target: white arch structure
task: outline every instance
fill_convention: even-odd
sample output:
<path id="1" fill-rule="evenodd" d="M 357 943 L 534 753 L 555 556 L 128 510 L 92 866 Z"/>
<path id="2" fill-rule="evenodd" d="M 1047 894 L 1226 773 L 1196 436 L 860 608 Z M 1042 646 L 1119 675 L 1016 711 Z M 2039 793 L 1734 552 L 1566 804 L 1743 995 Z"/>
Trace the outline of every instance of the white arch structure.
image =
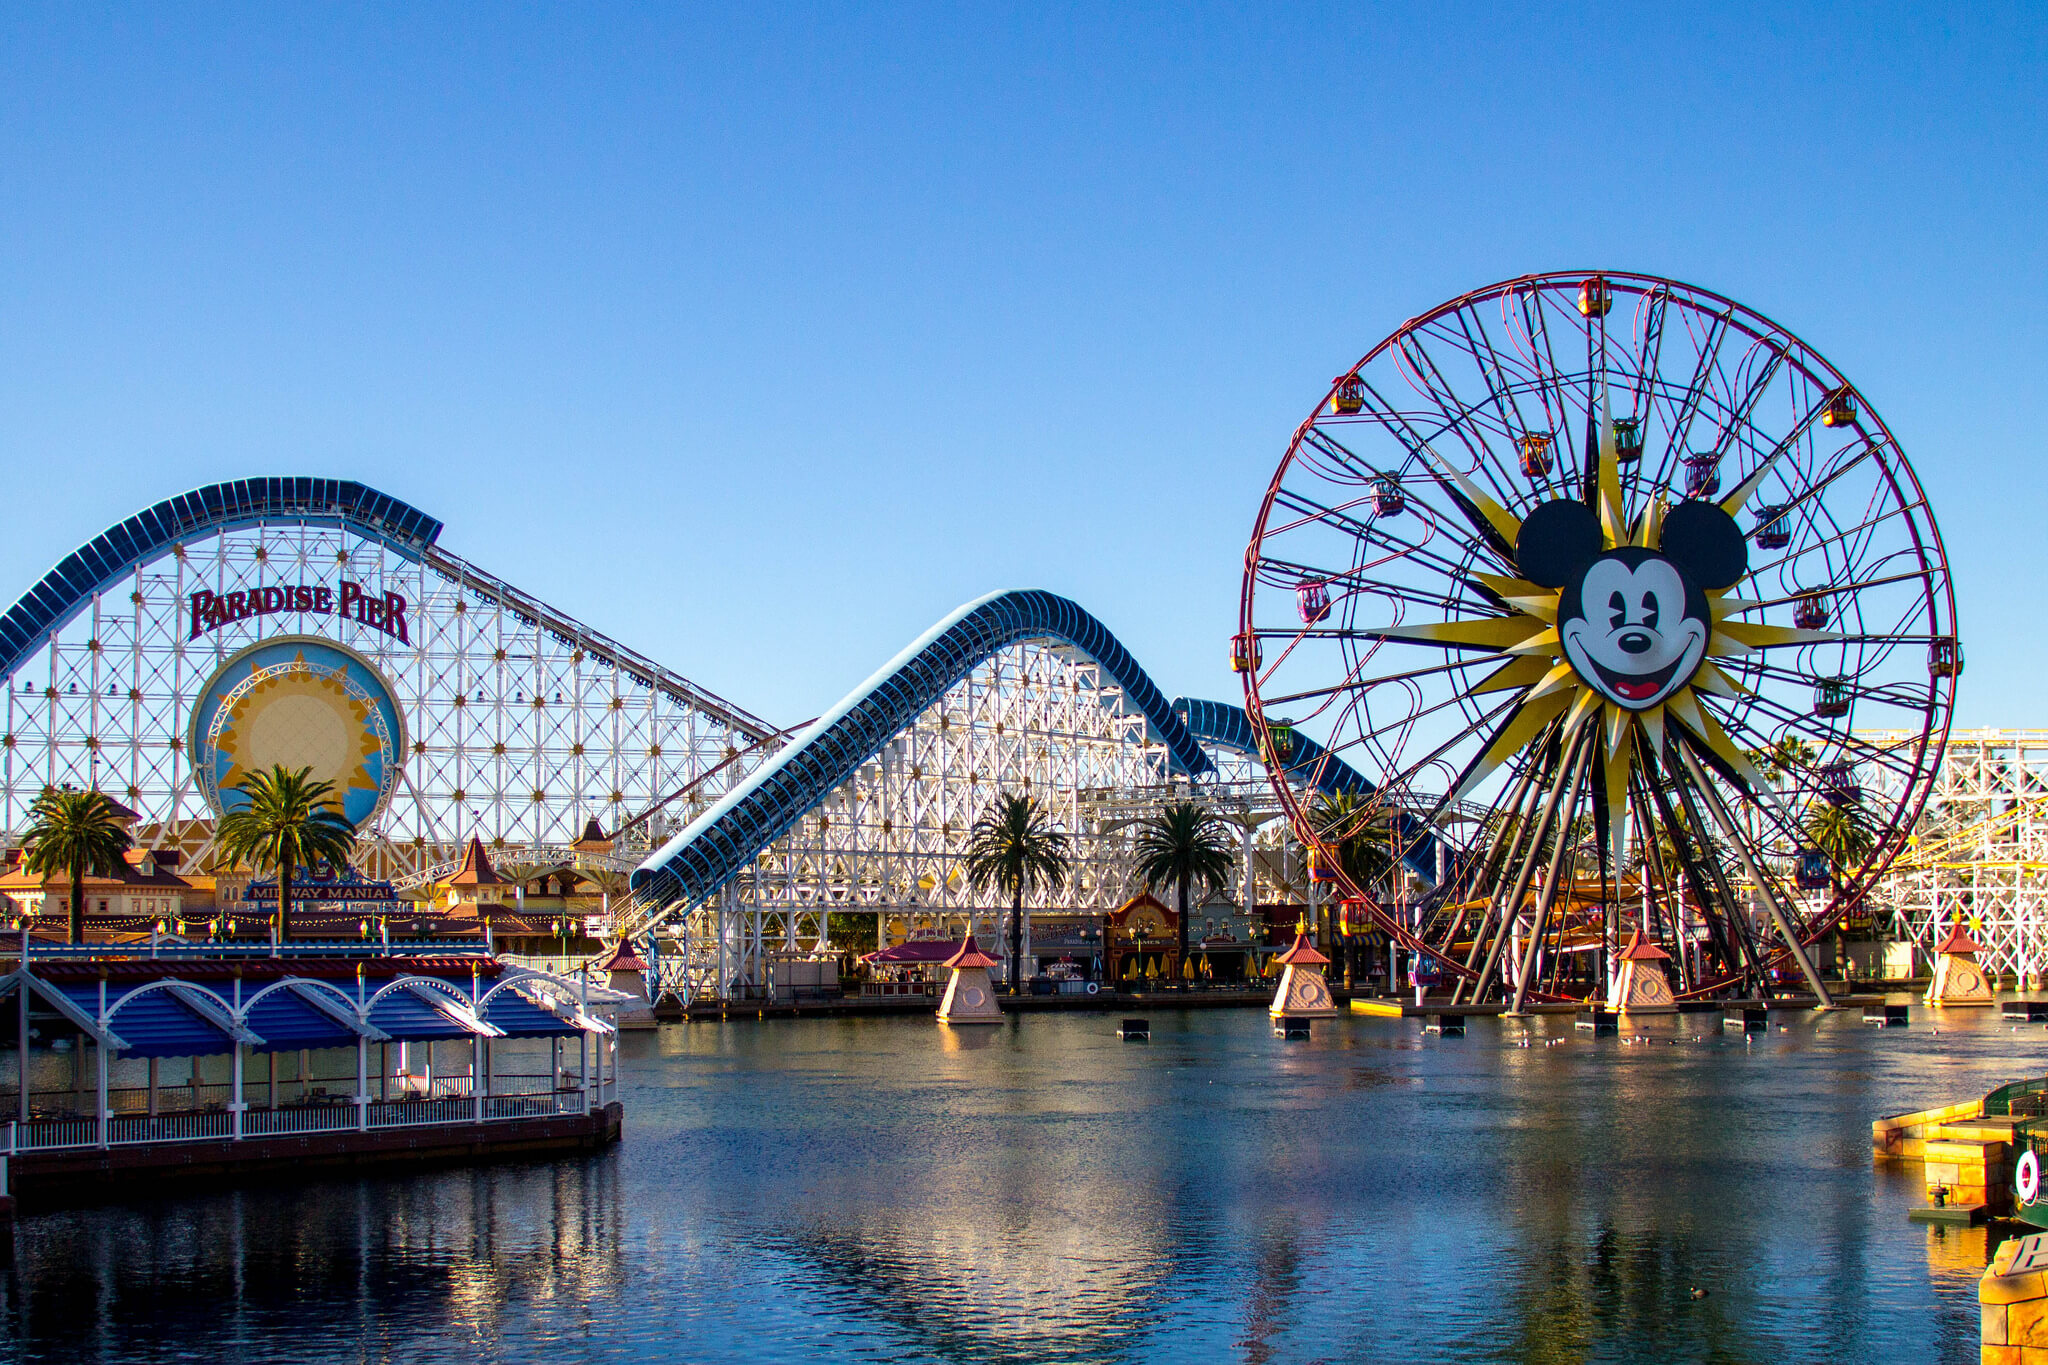
<path id="1" fill-rule="evenodd" d="M 122 1015 L 138 1002 L 159 994 L 173 999 L 229 1041 L 234 1062 L 226 1132 L 190 1136 L 245 1137 L 244 1061 L 247 1051 L 273 1051 L 251 1025 L 256 1008 L 275 995 L 286 994 L 355 1035 L 357 1064 L 353 1127 L 360 1132 L 375 1126 L 369 1089 L 369 1046 L 411 1041 L 379 1026 L 373 1017 L 381 1003 L 403 995 L 418 1000 L 467 1032 L 471 1046 L 469 1118 L 479 1123 L 491 1116 L 489 1041 L 508 1035 L 488 1018 L 490 1002 L 506 992 L 557 1017 L 579 1039 L 577 1096 L 583 1114 L 603 1105 L 616 1077 L 616 1026 L 600 1014 L 635 998 L 578 980 L 521 967 L 508 967 L 485 989 L 475 975 L 467 993 L 446 978 L 403 972 L 366 993 L 361 975 L 356 995 L 320 978 L 287 976 L 242 996 L 239 979 L 228 995 L 203 982 L 171 976 L 110 994 L 107 979 L 100 978 L 97 1009 L 83 1009 L 73 997 L 35 973 L 33 960 L 0 977 L 0 999 L 21 991 L 40 999 L 94 1044 L 97 1098 L 92 1146 L 110 1146 L 114 1119 L 109 1104 L 110 1055 L 132 1047 L 117 1029 Z M 20 1031 L 19 1125 L 28 1123 L 27 1028 Z M 459 1121 L 461 1116 L 437 1113 L 430 1118 Z"/>

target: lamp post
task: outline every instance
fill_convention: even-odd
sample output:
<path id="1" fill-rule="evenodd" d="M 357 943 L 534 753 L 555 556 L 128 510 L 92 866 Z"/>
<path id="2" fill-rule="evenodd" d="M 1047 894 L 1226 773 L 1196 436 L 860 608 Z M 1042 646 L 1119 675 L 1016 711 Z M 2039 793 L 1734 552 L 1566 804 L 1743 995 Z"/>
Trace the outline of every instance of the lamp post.
<path id="1" fill-rule="evenodd" d="M 25 1124 L 30 1117 L 29 1017 L 30 1013 L 28 976 L 30 931 L 34 913 L 25 910 L 15 917 L 14 925 L 21 932 L 21 955 L 20 974 L 17 984 L 18 1064 L 18 1121 Z"/>

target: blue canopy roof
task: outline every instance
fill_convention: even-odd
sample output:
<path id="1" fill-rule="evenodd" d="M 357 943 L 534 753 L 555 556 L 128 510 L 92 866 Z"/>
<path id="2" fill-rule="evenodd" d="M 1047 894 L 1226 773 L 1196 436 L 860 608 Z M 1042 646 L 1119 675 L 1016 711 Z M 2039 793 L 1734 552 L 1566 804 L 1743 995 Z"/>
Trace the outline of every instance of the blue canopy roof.
<path id="1" fill-rule="evenodd" d="M 545 1037 L 573 1035 L 579 1031 L 574 1024 L 535 1004 L 511 990 L 505 990 L 492 997 L 484 1007 L 484 1018 L 508 1037 Z"/>
<path id="2" fill-rule="evenodd" d="M 180 984 L 168 987 L 158 983 L 35 982 L 36 993 L 76 1009 L 71 1021 L 97 1033 L 89 1021 L 99 1019 L 103 1000 L 107 1013 L 106 1031 L 121 1042 L 121 1055 L 146 1058 L 217 1055 L 234 1049 L 229 995 L 220 983 L 168 978 Z M 354 1047 L 358 1035 L 345 1019 L 319 1007 L 300 992 L 320 989 L 312 985 L 271 990 L 247 1008 L 241 1039 L 254 1053 Z M 464 1002 L 441 998 L 425 988 L 393 990 L 371 1008 L 369 1024 L 395 1041 L 425 1041 L 470 1038 L 477 1032 L 464 1018 Z M 508 1037 L 575 1036 L 580 1030 L 576 1023 L 511 990 L 501 990 L 483 1007 L 485 1022 Z M 210 990 L 222 1003 L 192 993 Z M 6 989 L 18 978 L 8 977 Z"/>
<path id="3" fill-rule="evenodd" d="M 288 990 L 280 990 L 267 995 L 248 1010 L 248 1029 L 264 1040 L 264 1050 L 287 1051 L 355 1046 L 356 1032 Z"/>
<path id="4" fill-rule="evenodd" d="M 473 1037 L 473 1030 L 452 1015 L 410 990 L 399 990 L 391 993 L 370 1008 L 370 1022 L 396 1040 L 419 1041 Z"/>
<path id="5" fill-rule="evenodd" d="M 170 1057 L 212 1055 L 232 1051 L 233 1039 L 223 1030 L 165 990 L 151 990 L 115 1009 L 122 995 L 111 990 L 108 995 L 110 1014 L 109 1028 L 127 1045 L 123 1055 L 142 1057 Z M 54 987 L 40 986 L 41 991 L 56 990 L 87 1014 L 97 1016 L 101 991 L 97 985 L 67 984 Z"/>

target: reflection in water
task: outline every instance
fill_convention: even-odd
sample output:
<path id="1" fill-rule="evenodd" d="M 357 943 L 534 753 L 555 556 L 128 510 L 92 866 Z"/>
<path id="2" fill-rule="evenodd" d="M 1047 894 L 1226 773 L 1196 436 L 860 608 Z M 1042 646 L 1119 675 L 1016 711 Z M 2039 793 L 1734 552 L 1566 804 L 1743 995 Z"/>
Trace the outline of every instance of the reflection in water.
<path id="1" fill-rule="evenodd" d="M 368 1348 L 403 1350 L 404 1336 L 429 1321 L 437 1332 L 490 1336 L 506 1328 L 508 1313 L 550 1308 L 571 1313 L 594 1296 L 617 1292 L 623 1278 L 617 1229 L 618 1163 L 602 1158 L 406 1180 L 361 1180 L 308 1187 L 215 1193 L 185 1200 L 27 1218 L 18 1231 L 18 1273 L 7 1283 L 7 1325 L 28 1358 L 53 1360 L 174 1358 L 355 1359 Z"/>
<path id="2" fill-rule="evenodd" d="M 1467 1039 L 1424 1040 L 1413 1021 L 1337 1020 L 1305 1044 L 1273 1040 L 1259 1012 L 1158 1013 L 1150 1046 L 1121 1044 L 1107 1016 L 1039 1016 L 971 1031 L 910 1019 L 687 1025 L 627 1040 L 627 1142 L 596 1158 L 211 1194 L 24 1219 L 16 1270 L 0 1284 L 0 1355 L 31 1361 L 817 1360 L 1110 1361 L 1975 1359 L 1975 1280 L 1991 1249 L 1983 1229 L 1919 1229 L 1903 1219 L 1920 1192 L 1912 1170 L 1870 1165 L 1869 1119 L 1981 1090 L 2028 1068 L 1996 1021 L 1943 1020 L 1942 1033 L 1863 1030 L 1852 1016 L 1797 1017 L 1761 1040 L 1727 1039 L 1682 1016 L 1643 1025 L 1642 1043 L 1574 1036 L 1568 1022 L 1496 1023 L 1475 1024 Z"/>

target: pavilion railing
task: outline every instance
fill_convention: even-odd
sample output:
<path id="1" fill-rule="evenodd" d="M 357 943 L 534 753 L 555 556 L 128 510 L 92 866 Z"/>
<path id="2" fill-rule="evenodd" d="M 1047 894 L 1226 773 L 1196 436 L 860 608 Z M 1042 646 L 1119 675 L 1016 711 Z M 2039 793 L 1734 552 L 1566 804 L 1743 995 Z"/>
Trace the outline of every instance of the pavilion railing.
<path id="1" fill-rule="evenodd" d="M 234 1097 L 233 1086 L 219 1083 L 193 1084 L 181 1081 L 163 1084 L 153 1092 L 143 1086 L 115 1086 L 108 1089 L 108 1109 L 115 1119 L 226 1114 Z M 273 1088 L 262 1082 L 245 1083 L 243 1095 L 249 1113 L 334 1105 L 352 1113 L 353 1079 L 330 1077 L 316 1083 L 287 1080 Z M 390 1077 L 369 1079 L 372 1103 L 397 1103 L 417 1099 L 471 1099 L 475 1083 L 469 1075 L 458 1073 L 451 1075 Z M 566 1065 L 558 1072 L 493 1072 L 486 1086 L 486 1097 L 541 1095 L 577 1087 L 577 1070 Z M 30 1119 L 91 1119 L 95 1103 L 94 1091 L 52 1087 L 31 1090 Z M 19 1111 L 19 1093 L 13 1086 L 0 1085 L 0 1122 Z"/>
<path id="2" fill-rule="evenodd" d="M 97 1146 L 97 1121 L 92 1119 L 35 1120 L 27 1124 L 10 1124 L 10 1148 L 15 1151 L 62 1147 Z"/>
<path id="3" fill-rule="evenodd" d="M 352 1103 L 344 1107 L 340 1105 L 298 1106 L 247 1111 L 243 1116 L 243 1137 L 251 1137 L 352 1130 L 357 1126 L 356 1107 Z M 209 1136 L 229 1136 L 226 1131 Z"/>
<path id="4" fill-rule="evenodd" d="M 360 1107 L 352 1097 L 328 1097 L 325 1102 L 265 1109 L 251 1108 L 241 1114 L 241 1138 L 508 1121 L 586 1112 L 585 1092 L 580 1089 L 559 1089 L 535 1093 L 437 1098 L 411 1097 L 386 1101 L 373 1099 Z M 103 1138 L 100 1120 L 89 1116 L 8 1121 L 5 1132 L 6 1153 L 231 1139 L 236 1137 L 234 1113 L 206 1110 L 143 1115 L 109 1113 Z M 594 1087 L 589 1096 L 594 1105 L 603 1095 Z"/>
<path id="5" fill-rule="evenodd" d="M 156 1116 L 117 1116 L 109 1119 L 109 1143 L 119 1145 L 171 1141 L 227 1138 L 232 1134 L 231 1116 L 224 1112 L 201 1111 L 164 1114 Z M 84 1144 L 43 1144 L 48 1145 L 93 1145 L 90 1140 Z M 32 1129 L 43 1125 L 32 1122 L 26 1128 Z M 90 1128 L 94 1120 L 81 1121 Z"/>

